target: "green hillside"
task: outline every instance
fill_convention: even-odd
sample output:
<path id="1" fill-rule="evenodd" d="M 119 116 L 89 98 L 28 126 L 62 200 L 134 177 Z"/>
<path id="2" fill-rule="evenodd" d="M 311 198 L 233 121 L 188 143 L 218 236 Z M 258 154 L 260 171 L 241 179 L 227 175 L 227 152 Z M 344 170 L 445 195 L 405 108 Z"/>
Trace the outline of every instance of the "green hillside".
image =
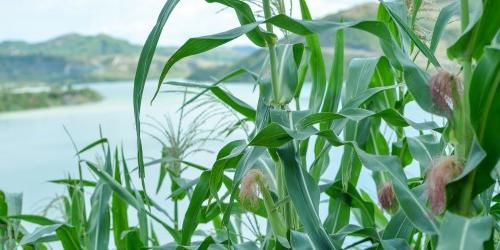
<path id="1" fill-rule="evenodd" d="M 141 46 L 132 44 L 124 40 L 117 39 L 107 35 L 86 36 L 75 34 L 69 34 L 48 41 L 33 44 L 24 42 L 8 41 L 0 43 L 0 83 L 58 83 L 127 80 L 133 79 L 139 54 L 141 50 Z M 208 65 L 227 66 L 244 57 L 253 51 L 248 48 L 236 47 L 234 48 L 221 48 L 204 55 L 187 59 L 175 68 L 173 77 L 186 77 L 198 68 Z M 151 67 L 151 77 L 157 77 L 168 57 L 175 51 L 175 47 L 160 47 L 157 51 L 154 61 Z"/>

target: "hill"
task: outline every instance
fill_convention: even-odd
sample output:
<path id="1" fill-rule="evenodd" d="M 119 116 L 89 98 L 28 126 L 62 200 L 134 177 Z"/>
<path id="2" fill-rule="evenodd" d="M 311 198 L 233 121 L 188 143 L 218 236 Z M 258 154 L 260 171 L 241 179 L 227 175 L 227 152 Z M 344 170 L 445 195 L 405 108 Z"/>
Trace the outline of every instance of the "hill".
<path id="1" fill-rule="evenodd" d="M 69 34 L 39 43 L 28 43 L 20 41 L 8 41 L 0 43 L 0 83 L 57 83 L 126 80 L 133 79 L 138 58 L 142 47 L 104 34 L 93 36 L 85 36 L 77 34 Z M 186 59 L 173 70 L 173 77 L 186 77 L 199 67 L 207 65 L 231 65 L 235 59 L 240 59 L 255 51 L 252 47 L 220 48 L 203 55 Z M 157 51 L 151 69 L 151 77 L 157 77 L 168 57 L 175 51 L 176 47 L 160 47 Z"/>

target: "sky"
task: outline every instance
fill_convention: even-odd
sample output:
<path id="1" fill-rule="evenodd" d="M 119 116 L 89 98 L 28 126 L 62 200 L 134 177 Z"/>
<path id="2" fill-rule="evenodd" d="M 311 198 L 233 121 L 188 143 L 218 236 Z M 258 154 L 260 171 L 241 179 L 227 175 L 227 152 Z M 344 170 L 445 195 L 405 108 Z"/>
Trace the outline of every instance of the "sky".
<path id="1" fill-rule="evenodd" d="M 162 7 L 166 0 L 0 0 L 0 41 L 11 40 L 21 40 L 31 42 L 40 42 L 69 33 L 78 33 L 88 35 L 103 33 L 116 37 L 124 39 L 136 44 L 142 44 L 153 26 Z M 216 33 L 239 26 L 233 10 L 225 9 L 219 4 L 213 3 L 209 4 L 203 0 L 181 0 L 170 17 L 162 34 L 160 45 L 179 45 L 189 38 Z M 372 2 L 376 0 L 307 0 L 314 19 L 364 2 Z M 239 45 L 249 44 L 247 39 L 242 38 L 232 43 Z M 298 6 L 298 1 L 294 0 L 294 6 Z"/>

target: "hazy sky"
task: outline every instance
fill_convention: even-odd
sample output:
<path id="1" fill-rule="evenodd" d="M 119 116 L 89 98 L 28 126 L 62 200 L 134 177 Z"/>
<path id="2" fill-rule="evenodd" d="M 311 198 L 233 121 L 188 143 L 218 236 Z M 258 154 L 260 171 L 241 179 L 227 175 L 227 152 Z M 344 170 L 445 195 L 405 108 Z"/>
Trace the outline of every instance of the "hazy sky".
<path id="1" fill-rule="evenodd" d="M 140 44 L 144 41 L 155 22 L 158 14 L 166 0 L 0 0 L 0 41 L 9 40 L 25 40 L 31 42 L 40 42 L 67 33 L 95 34 L 104 33 Z M 233 11 L 227 9 L 222 11 L 222 5 L 214 3 L 209 4 L 202 0 L 181 0 L 171 16 L 164 30 L 160 41 L 161 45 L 177 45 L 182 43 L 190 37 L 215 33 L 235 27 L 238 23 Z M 364 2 L 371 2 L 375 0 L 307 0 L 314 17 L 319 17 Z M 243 44 L 247 43 L 245 39 L 239 39 L 232 44 Z M 298 6 L 298 1 L 294 0 L 294 4 Z"/>

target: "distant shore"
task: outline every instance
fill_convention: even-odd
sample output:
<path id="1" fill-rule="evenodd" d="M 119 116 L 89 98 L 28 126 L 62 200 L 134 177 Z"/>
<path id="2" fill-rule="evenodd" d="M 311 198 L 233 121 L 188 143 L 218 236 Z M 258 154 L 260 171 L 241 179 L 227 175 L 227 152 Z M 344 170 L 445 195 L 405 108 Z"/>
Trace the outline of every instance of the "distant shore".
<path id="1" fill-rule="evenodd" d="M 103 97 L 99 93 L 92 89 L 87 87 L 82 88 L 60 87 L 36 87 L 34 88 L 2 89 L 0 89 L 0 112 L 6 112 L 27 110 L 34 109 L 54 107 L 59 106 L 76 105 L 100 101 Z"/>

